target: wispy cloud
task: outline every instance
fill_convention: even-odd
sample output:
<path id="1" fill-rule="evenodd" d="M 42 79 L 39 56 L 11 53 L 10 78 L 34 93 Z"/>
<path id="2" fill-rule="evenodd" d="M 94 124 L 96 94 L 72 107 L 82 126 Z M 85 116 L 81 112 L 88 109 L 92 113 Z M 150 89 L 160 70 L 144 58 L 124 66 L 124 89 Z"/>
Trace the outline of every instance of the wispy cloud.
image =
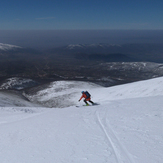
<path id="1" fill-rule="evenodd" d="M 36 20 L 46 20 L 55 19 L 55 17 L 39 17 L 41 18 L 36 18 Z"/>

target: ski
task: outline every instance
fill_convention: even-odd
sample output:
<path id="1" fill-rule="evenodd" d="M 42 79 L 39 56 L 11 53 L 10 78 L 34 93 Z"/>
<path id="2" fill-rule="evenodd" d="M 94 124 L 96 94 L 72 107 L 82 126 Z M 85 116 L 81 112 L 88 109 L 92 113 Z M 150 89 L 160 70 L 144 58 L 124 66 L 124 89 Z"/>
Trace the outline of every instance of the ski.
<path id="1" fill-rule="evenodd" d="M 79 105 L 81 106 L 77 105 L 76 107 L 88 106 L 92 106 L 101 105 L 99 103 L 95 103 L 92 105 Z"/>

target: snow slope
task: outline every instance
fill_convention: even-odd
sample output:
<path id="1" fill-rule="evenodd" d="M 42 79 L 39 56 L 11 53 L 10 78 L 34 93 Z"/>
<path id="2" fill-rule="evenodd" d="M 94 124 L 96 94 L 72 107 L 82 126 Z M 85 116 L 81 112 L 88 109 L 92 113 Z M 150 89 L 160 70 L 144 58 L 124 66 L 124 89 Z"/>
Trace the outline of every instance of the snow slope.
<path id="1" fill-rule="evenodd" d="M 91 93 L 93 101 L 105 103 L 111 100 L 124 99 L 142 97 L 155 96 L 159 95 L 163 95 L 163 79 L 161 78 L 154 78 L 156 79 L 144 80 L 144 81 L 127 84 L 111 87 L 106 88 L 93 83 L 88 82 L 64 81 L 57 81 L 53 82 L 46 88 L 36 91 L 32 94 L 23 94 L 31 101 L 36 102 L 48 107 L 57 107 L 61 108 L 71 106 L 78 105 L 78 99 L 79 99 L 81 95 L 81 91 L 83 91 L 87 90 Z"/>
<path id="2" fill-rule="evenodd" d="M 23 96 L 18 92 L 16 91 L 4 91 L 0 90 L 0 107 L 15 107 L 13 106 L 22 107 L 37 107 L 41 105 L 37 104 L 32 103 L 29 101 Z"/>
<path id="3" fill-rule="evenodd" d="M 41 100 L 46 102 L 51 96 L 54 97 L 54 93 L 57 87 L 62 89 L 56 91 L 62 100 L 60 102 L 64 101 L 66 92 L 68 94 L 72 92 L 76 93 L 77 98 L 74 96 L 66 97 L 67 103 L 74 101 L 76 101 L 74 105 L 81 105 L 81 107 L 70 106 L 61 109 L 57 108 L 27 107 L 0 107 L 0 145 L 0 162 L 3 163 L 38 163 L 73 163 L 131 163 L 162 163 L 163 157 L 162 153 L 163 149 L 163 95 L 162 91 L 163 87 L 163 77 L 160 78 L 138 82 L 109 88 L 105 88 L 89 83 L 68 82 L 52 83 L 50 87 L 37 93 L 37 98 L 40 94 Z M 100 103 L 100 105 L 90 107 L 82 106 L 83 102 L 78 103 L 77 101 L 79 98 L 84 87 L 92 93 L 92 100 Z"/>
<path id="4" fill-rule="evenodd" d="M 29 100 L 43 105 L 47 107 L 55 107 L 62 108 L 76 105 L 81 95 L 81 91 L 89 89 L 89 90 L 93 90 L 97 88 L 102 88 L 102 87 L 93 83 L 87 82 L 83 82 L 77 81 L 79 82 L 73 81 L 56 81 L 51 83 L 50 82 L 49 86 L 38 91 L 38 90 L 34 91 L 34 93 L 30 94 L 24 94 Z"/>

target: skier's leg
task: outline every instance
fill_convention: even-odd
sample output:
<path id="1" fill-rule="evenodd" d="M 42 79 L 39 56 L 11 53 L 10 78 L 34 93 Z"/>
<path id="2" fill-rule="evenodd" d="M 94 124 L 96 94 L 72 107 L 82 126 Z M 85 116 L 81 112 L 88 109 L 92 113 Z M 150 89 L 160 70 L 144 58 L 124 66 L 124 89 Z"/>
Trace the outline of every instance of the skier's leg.
<path id="1" fill-rule="evenodd" d="M 93 104 L 94 104 L 94 102 L 90 100 L 88 101 Z"/>
<path id="2" fill-rule="evenodd" d="M 84 101 L 86 104 L 87 105 L 89 105 L 86 100 L 85 98 Z"/>

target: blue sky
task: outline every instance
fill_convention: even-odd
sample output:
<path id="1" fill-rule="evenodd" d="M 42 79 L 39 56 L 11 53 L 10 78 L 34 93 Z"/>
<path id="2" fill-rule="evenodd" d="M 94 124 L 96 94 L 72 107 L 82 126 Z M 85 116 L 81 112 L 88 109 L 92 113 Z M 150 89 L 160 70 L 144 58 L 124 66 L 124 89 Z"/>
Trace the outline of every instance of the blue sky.
<path id="1" fill-rule="evenodd" d="M 44 30 L 67 29 L 159 29 L 163 30 L 163 0 L 1 0 L 0 7 L 0 29 L 3 30 Z"/>

